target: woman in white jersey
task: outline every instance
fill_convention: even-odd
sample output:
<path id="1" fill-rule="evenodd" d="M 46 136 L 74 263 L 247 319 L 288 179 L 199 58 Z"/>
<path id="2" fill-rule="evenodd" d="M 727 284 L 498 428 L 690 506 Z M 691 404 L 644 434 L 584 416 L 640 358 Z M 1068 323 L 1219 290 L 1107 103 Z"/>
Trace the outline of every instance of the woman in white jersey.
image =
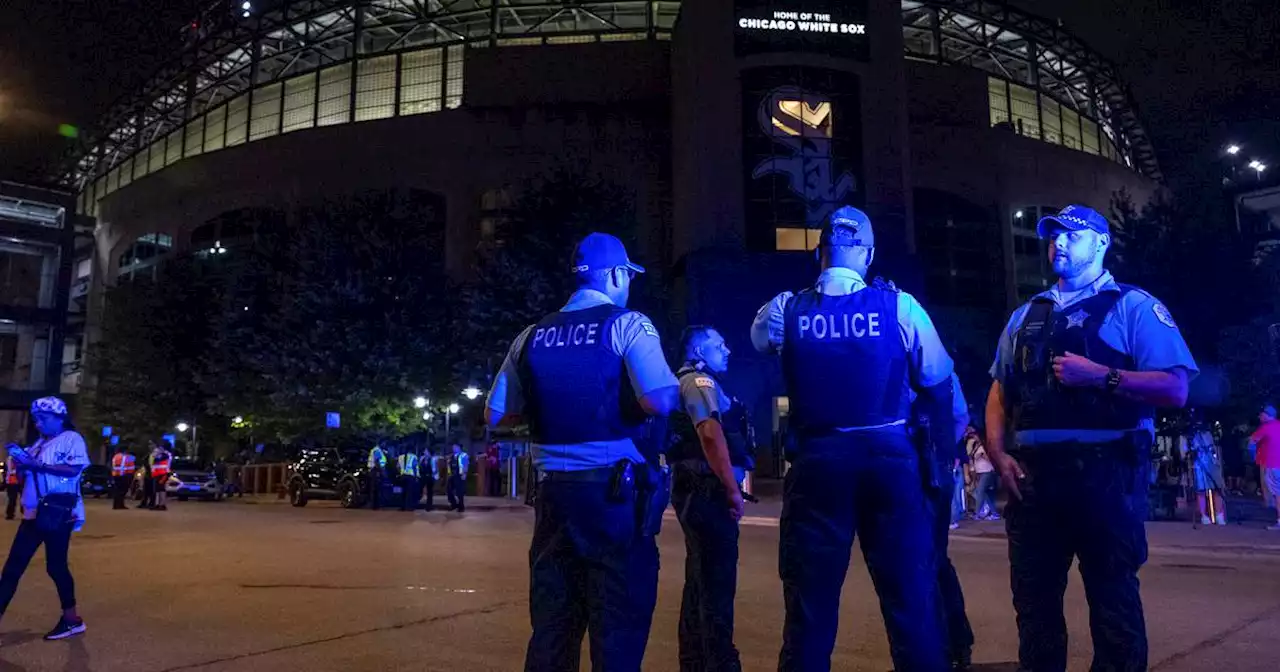
<path id="1" fill-rule="evenodd" d="M 35 400 L 31 409 L 32 419 L 41 437 L 30 448 L 24 449 L 14 444 L 9 445 L 9 454 L 25 477 L 22 494 L 23 517 L 0 575 L 0 617 L 7 611 L 22 576 L 38 548 L 44 544 L 47 572 L 55 583 L 62 611 L 58 624 L 45 636 L 45 640 L 58 640 L 84 633 L 85 625 L 76 610 L 74 581 L 68 566 L 68 554 L 71 535 L 82 527 L 85 519 L 83 502 L 79 490 L 81 472 L 89 463 L 86 444 L 70 423 L 65 403 L 55 396 Z M 51 495 L 64 495 L 47 501 L 65 500 L 62 508 L 51 507 L 37 519 L 40 504 Z"/>

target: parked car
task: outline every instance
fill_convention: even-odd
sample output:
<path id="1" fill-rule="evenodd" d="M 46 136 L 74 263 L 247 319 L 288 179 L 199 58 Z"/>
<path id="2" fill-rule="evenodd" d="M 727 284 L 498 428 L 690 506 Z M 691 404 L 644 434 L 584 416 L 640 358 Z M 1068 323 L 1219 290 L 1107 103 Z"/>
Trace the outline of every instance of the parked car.
<path id="1" fill-rule="evenodd" d="M 213 470 L 192 459 L 174 458 L 171 462 L 170 474 L 165 484 L 166 494 L 171 498 L 175 497 L 181 502 L 193 497 L 212 501 L 221 501 L 224 496 L 221 486 Z"/>
<path id="2" fill-rule="evenodd" d="M 296 507 L 304 507 L 311 500 L 338 500 L 343 508 L 359 508 L 365 505 L 367 500 L 367 449 L 357 448 L 311 448 L 303 450 L 292 465 L 291 475 L 286 487 L 291 504 Z M 388 482 L 382 500 L 389 506 L 401 496 L 400 488 Z"/>
<path id="3" fill-rule="evenodd" d="M 96 498 L 111 494 L 111 468 L 104 465 L 89 465 L 81 474 L 81 492 L 83 496 L 92 496 Z"/>

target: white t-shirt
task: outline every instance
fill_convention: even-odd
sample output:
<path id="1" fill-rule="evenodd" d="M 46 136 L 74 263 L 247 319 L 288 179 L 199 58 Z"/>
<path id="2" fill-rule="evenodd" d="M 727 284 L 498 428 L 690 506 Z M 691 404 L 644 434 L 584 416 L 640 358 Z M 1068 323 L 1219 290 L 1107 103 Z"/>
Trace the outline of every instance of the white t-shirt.
<path id="1" fill-rule="evenodd" d="M 42 438 L 26 451 L 40 463 L 46 465 L 69 465 L 81 467 L 81 471 L 90 464 L 86 445 L 82 437 L 74 431 L 65 431 L 57 436 L 47 439 Z M 66 493 L 80 495 L 80 471 L 75 476 L 67 477 L 26 472 L 22 496 L 23 516 L 24 520 L 35 520 L 40 494 Z M 84 499 L 79 498 L 74 511 L 75 530 L 81 530 L 85 519 Z M 38 495 L 36 480 L 40 479 Z"/>
<path id="2" fill-rule="evenodd" d="M 994 468 L 987 455 L 984 447 L 980 439 L 975 436 L 970 438 L 967 442 L 968 446 L 967 450 L 972 463 L 972 468 L 974 472 L 979 474 L 993 472 Z"/>

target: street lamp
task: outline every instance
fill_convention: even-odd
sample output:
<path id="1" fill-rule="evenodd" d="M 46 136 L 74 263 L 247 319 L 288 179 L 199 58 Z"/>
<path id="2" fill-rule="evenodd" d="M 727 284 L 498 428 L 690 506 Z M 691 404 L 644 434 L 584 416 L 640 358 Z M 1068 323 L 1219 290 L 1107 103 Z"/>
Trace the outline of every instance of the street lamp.
<path id="1" fill-rule="evenodd" d="M 445 437 L 446 441 L 450 441 L 450 432 L 451 416 L 458 413 L 460 410 L 460 405 L 456 403 L 452 403 L 446 408 L 445 425 Z"/>
<path id="2" fill-rule="evenodd" d="M 194 452 L 198 451 L 197 432 L 197 427 L 193 425 L 189 425 L 184 422 L 179 422 L 176 426 L 177 432 L 184 433 L 190 428 L 192 436 L 191 439 L 191 450 Z"/>
<path id="3" fill-rule="evenodd" d="M 465 388 L 463 392 L 463 396 L 469 400 L 473 401 L 480 396 L 481 392 L 478 388 L 473 386 Z"/>
<path id="4" fill-rule="evenodd" d="M 1234 144 L 1230 144 L 1232 145 L 1227 146 L 1226 150 L 1227 154 L 1234 156 L 1240 152 L 1241 148 L 1240 146 Z"/>
<path id="5" fill-rule="evenodd" d="M 432 414 L 428 411 L 424 411 L 422 418 L 424 421 L 428 421 L 432 418 Z"/>
<path id="6" fill-rule="evenodd" d="M 451 414 L 456 414 L 460 411 L 460 407 L 458 403 L 449 404 L 448 411 Z"/>
<path id="7" fill-rule="evenodd" d="M 419 396 L 413 400 L 414 407 L 418 409 L 423 409 L 428 405 L 428 401 L 425 397 Z"/>
<path id="8" fill-rule="evenodd" d="M 1260 161 L 1255 159 L 1248 164 L 1248 167 L 1254 169 L 1259 177 L 1267 168 L 1266 164 Z"/>
<path id="9" fill-rule="evenodd" d="M 243 424 L 244 421 L 242 416 L 236 416 L 232 418 L 232 422 L 234 425 L 238 425 Z"/>
<path id="10" fill-rule="evenodd" d="M 180 432 L 186 432 L 190 427 L 187 423 L 181 422 L 176 425 L 176 429 Z"/>

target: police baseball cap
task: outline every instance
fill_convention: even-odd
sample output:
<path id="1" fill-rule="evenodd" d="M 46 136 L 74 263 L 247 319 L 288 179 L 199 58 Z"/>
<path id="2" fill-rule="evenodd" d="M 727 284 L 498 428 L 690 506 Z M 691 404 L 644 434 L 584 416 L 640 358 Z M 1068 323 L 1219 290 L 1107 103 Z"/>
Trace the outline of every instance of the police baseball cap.
<path id="1" fill-rule="evenodd" d="M 636 273 L 644 273 L 645 269 L 629 260 L 625 247 L 617 237 L 604 233 L 594 232 L 587 235 L 574 249 L 571 270 L 576 273 L 604 270 L 620 267 L 625 267 Z"/>
<path id="2" fill-rule="evenodd" d="M 1262 412 L 1273 417 L 1277 417 L 1277 413 L 1275 405 L 1270 404 L 1264 404 L 1261 409 Z"/>
<path id="3" fill-rule="evenodd" d="M 1046 238 L 1055 226 L 1063 228 L 1069 231 L 1091 230 L 1101 234 L 1110 234 L 1109 224 L 1106 218 L 1096 211 L 1081 205 L 1069 205 L 1055 215 L 1049 215 L 1040 219 L 1037 225 L 1037 234 L 1042 239 Z"/>
<path id="4" fill-rule="evenodd" d="M 874 247 L 874 233 L 870 219 L 864 212 L 851 206 L 844 206 L 832 213 L 821 231 L 820 244 L 827 246 L 851 246 Z"/>

